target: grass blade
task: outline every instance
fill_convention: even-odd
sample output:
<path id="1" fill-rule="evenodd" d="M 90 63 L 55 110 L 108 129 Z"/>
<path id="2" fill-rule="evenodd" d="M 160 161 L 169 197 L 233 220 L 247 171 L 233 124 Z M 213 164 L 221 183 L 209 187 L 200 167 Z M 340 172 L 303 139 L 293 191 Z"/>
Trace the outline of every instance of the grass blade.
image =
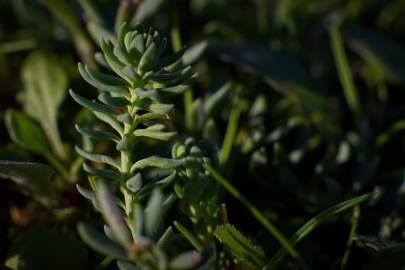
<path id="1" fill-rule="evenodd" d="M 181 224 L 179 222 L 175 221 L 174 221 L 173 225 L 194 247 L 197 251 L 202 252 L 204 249 L 204 247 L 200 240 L 196 237 Z"/>
<path id="2" fill-rule="evenodd" d="M 361 110 L 359 101 L 358 92 L 354 84 L 350 68 L 348 62 L 343 43 L 338 23 L 333 23 L 329 29 L 329 36 L 333 55 L 336 66 L 338 72 L 339 78 L 343 88 L 346 101 L 349 107 L 358 119 L 360 118 Z"/>
<path id="3" fill-rule="evenodd" d="M 340 269 L 342 270 L 345 269 L 350 253 L 353 240 L 357 230 L 359 218 L 360 218 L 360 208 L 359 206 L 355 206 L 354 208 L 352 217 L 351 222 L 351 226 L 347 243 L 346 249 L 342 259 L 341 265 Z"/>
<path id="4" fill-rule="evenodd" d="M 368 193 L 340 203 L 333 206 L 325 210 L 310 220 L 305 224 L 297 231 L 294 234 L 289 240 L 290 244 L 294 246 L 317 227 L 322 224 L 331 217 L 335 215 L 359 204 L 377 195 L 377 191 Z M 287 255 L 287 249 L 283 248 L 274 255 L 264 269 L 266 270 L 275 269 L 276 265 Z"/>
<path id="5" fill-rule="evenodd" d="M 240 106 L 240 99 L 238 95 L 235 95 L 234 99 L 233 97 L 232 107 L 229 118 L 228 125 L 226 131 L 224 140 L 221 149 L 219 158 L 221 166 L 224 166 L 227 162 L 231 153 L 238 126 L 241 109 Z"/>

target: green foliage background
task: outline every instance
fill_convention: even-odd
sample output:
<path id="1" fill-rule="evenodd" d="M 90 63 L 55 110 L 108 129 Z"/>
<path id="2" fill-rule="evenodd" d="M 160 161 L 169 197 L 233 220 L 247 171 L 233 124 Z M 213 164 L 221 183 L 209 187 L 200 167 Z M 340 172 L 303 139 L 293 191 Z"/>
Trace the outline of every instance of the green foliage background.
<path id="1" fill-rule="evenodd" d="M 44 269 L 44 252 L 59 262 L 48 269 L 63 269 L 69 265 L 61 262 L 75 262 L 78 269 L 115 269 L 78 240 L 76 222 L 86 220 L 100 226 L 101 220 L 89 203 L 78 194 L 74 184 L 88 184 L 81 170 L 82 159 L 74 152 L 74 144 L 105 153 L 111 152 L 111 144 L 80 139 L 73 124 L 94 125 L 94 118 L 76 104 L 66 93 L 69 88 L 80 89 L 80 94 L 90 98 L 95 96 L 93 89 L 82 81 L 76 66 L 79 61 L 97 68 L 93 57 L 101 38 L 112 38 L 122 21 L 139 22 L 152 26 L 169 39 L 170 47 L 175 51 L 187 46 L 184 60 L 201 77 L 184 96 L 177 98 L 174 125 L 181 138 L 187 135 L 214 140 L 218 148 L 222 175 L 247 199 L 247 205 L 224 192 L 229 222 L 250 239 L 241 241 L 249 246 L 251 241 L 264 249 L 256 252 L 255 262 L 262 264 L 279 255 L 279 245 L 250 213 L 253 205 L 292 242 L 299 238 L 295 232 L 309 220 L 313 221 L 300 232 L 304 235 L 317 228 L 295 247 L 311 269 L 403 269 L 404 214 L 405 124 L 404 98 L 405 76 L 405 2 L 401 0 L 382 1 L 344 0 L 144 0 L 140 1 L 86 0 L 0 0 L 0 146 L 0 259 L 10 269 Z M 342 214 L 330 216 L 322 211 L 333 205 L 377 189 L 380 195 Z M 167 155 L 170 148 L 150 143 L 138 149 L 140 156 L 148 156 L 153 149 Z M 299 269 L 296 261 L 286 256 L 280 265 L 280 269 Z M 234 242 L 231 229 L 215 233 L 224 241 Z M 310 219 L 322 212 L 326 218 L 320 224 Z M 4 160 L 9 160 L 30 163 L 8 163 Z M 27 178 L 27 171 L 35 177 Z M 13 168 L 12 174 L 4 168 Z M 43 253 L 38 255 L 39 246 Z"/>

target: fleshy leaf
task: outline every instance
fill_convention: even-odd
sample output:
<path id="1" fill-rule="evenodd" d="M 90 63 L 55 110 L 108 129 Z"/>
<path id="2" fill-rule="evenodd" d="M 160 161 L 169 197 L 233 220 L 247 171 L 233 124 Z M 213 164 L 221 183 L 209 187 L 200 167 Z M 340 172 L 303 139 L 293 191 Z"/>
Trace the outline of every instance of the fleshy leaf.
<path id="1" fill-rule="evenodd" d="M 114 235 L 120 243 L 124 246 L 130 243 L 131 239 L 130 235 L 123 216 L 120 210 L 115 203 L 115 201 L 106 184 L 101 180 L 98 185 L 96 195 L 97 193 L 97 199 L 100 205 L 101 210 L 105 219 L 112 230 Z"/>
<path id="2" fill-rule="evenodd" d="M 167 141 L 171 139 L 175 136 L 176 136 L 177 132 L 164 132 L 159 130 L 149 129 L 136 129 L 133 134 L 138 137 L 148 137 L 154 139 L 165 141 Z"/>
<path id="3" fill-rule="evenodd" d="M 75 148 L 78 154 L 84 158 L 95 162 L 98 162 L 107 164 L 119 169 L 120 168 L 116 161 L 110 157 L 109 157 L 105 155 L 92 153 L 85 151 L 80 148 L 76 146 Z"/>
<path id="4" fill-rule="evenodd" d="M 69 91 L 69 92 L 73 99 L 78 103 L 84 107 L 92 111 L 103 113 L 109 115 L 117 115 L 118 111 L 113 108 L 113 107 L 106 105 L 93 101 L 91 101 L 77 94 L 72 90 Z"/>
<path id="5" fill-rule="evenodd" d="M 165 169 L 173 169 L 183 165 L 185 161 L 181 160 L 172 159 L 157 157 L 158 156 L 154 156 L 147 158 L 137 161 L 131 168 L 131 172 L 132 172 L 138 169 L 142 169 L 148 167 L 153 167 Z"/>
<path id="6" fill-rule="evenodd" d="M 81 222 L 78 226 L 78 230 L 79 234 L 83 240 L 85 242 L 91 247 L 95 250 L 105 255 L 124 260 L 127 260 L 126 252 L 122 247 L 116 244 L 111 240 L 101 233 L 97 231 L 88 225 Z"/>
<path id="7" fill-rule="evenodd" d="M 200 262 L 202 258 L 201 254 L 195 251 L 188 251 L 190 252 L 185 252 L 179 255 L 173 259 L 171 260 L 169 265 L 170 269 L 183 270 L 192 269 L 196 267 Z"/>
<path id="8" fill-rule="evenodd" d="M 144 230 L 146 235 L 153 238 L 156 234 L 160 226 L 163 219 L 162 197 L 162 193 L 159 189 L 155 189 L 157 190 L 154 190 L 145 209 L 145 226 Z"/>

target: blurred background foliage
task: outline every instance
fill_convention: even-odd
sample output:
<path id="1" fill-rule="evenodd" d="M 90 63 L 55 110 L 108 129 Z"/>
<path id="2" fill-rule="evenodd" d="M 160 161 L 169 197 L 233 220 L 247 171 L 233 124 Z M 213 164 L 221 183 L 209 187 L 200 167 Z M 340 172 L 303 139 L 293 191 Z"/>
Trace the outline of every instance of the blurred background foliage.
<path id="1" fill-rule="evenodd" d="M 200 74 L 200 80 L 177 103 L 175 123 L 180 134 L 213 139 L 218 146 L 225 176 L 287 236 L 317 213 L 336 203 L 378 188 L 382 191 L 380 197 L 333 219 L 320 227 L 299 245 L 298 249 L 314 269 L 379 269 L 383 266 L 398 269 L 404 268 L 404 242 L 405 148 L 405 94 L 405 0 L 355 0 L 142 0 L 0 0 L 0 159 L 16 161 L 13 175 L 4 168 L 11 163 L 0 161 L 1 188 L 0 193 L 0 259 L 11 269 L 69 269 L 73 260 L 78 269 L 95 268 L 101 258 L 89 252 L 76 236 L 75 226 L 78 220 L 99 218 L 78 194 L 73 184 L 86 181 L 80 171 L 82 160 L 74 154 L 73 145 L 78 143 L 107 152 L 110 145 L 81 140 L 74 130 L 75 121 L 92 125 L 92 115 L 83 111 L 66 95 L 68 88 L 81 89 L 84 96 L 92 96 L 94 92 L 79 76 L 76 65 L 79 60 L 95 68 L 98 64 L 92 59 L 101 37 L 111 38 L 123 20 L 152 26 L 169 39 L 173 49 L 187 48 L 184 61 Z M 272 254 L 278 247 L 233 199 L 225 197 L 230 221 Z M 59 263 L 45 268 L 43 264 L 45 252 Z M 295 269 L 295 265 L 286 259 L 282 269 Z M 33 172 L 36 180 L 26 179 L 26 170 Z M 62 241 L 65 249 L 61 252 L 54 248 Z M 222 100 L 215 107 L 210 105 L 213 99 Z M 39 162 L 47 165 L 16 162 Z"/>

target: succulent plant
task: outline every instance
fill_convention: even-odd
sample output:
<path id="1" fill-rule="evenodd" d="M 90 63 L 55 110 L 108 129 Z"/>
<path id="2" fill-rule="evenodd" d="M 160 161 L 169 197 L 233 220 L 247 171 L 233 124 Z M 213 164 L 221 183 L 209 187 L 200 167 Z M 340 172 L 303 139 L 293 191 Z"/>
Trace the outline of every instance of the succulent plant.
<path id="1" fill-rule="evenodd" d="M 77 152 L 86 160 L 82 167 L 87 173 L 93 190 L 78 186 L 79 193 L 92 201 L 95 207 L 102 213 L 107 224 L 104 229 L 104 235 L 85 224 L 79 224 L 79 231 L 82 237 L 91 247 L 108 256 L 118 259 L 118 266 L 122 269 L 191 269 L 201 261 L 201 255 L 194 251 L 183 253 L 170 259 L 164 248 L 173 233 L 172 226 L 164 228 L 164 215 L 177 197 L 169 188 L 179 173 L 178 168 L 187 165 L 190 160 L 176 156 L 168 158 L 158 156 L 139 158 L 135 155 L 137 145 L 148 140 L 168 141 L 174 138 L 176 131 L 166 131 L 175 105 L 168 102 L 168 98 L 183 93 L 195 80 L 197 76 L 191 72 L 191 66 L 184 67 L 181 60 L 184 49 L 162 58 L 167 42 L 157 32 L 151 30 L 144 34 L 139 26 L 132 30 L 125 24 L 120 28 L 116 42 L 101 40 L 101 47 L 103 54 L 98 54 L 98 61 L 113 71 L 114 75 L 102 73 L 80 63 L 79 68 L 80 73 L 87 82 L 98 89 L 99 93 L 96 102 L 81 96 L 71 90 L 70 94 L 77 103 L 92 111 L 97 118 L 111 127 L 111 130 L 92 130 L 79 126 L 75 126 L 80 134 L 91 138 L 111 141 L 115 146 L 117 156 L 108 156 L 97 153 L 92 153 L 76 147 Z M 150 169 L 159 171 L 151 177 Z M 115 197 L 110 189 L 118 191 Z M 89 160 L 97 165 L 89 164 Z"/>

